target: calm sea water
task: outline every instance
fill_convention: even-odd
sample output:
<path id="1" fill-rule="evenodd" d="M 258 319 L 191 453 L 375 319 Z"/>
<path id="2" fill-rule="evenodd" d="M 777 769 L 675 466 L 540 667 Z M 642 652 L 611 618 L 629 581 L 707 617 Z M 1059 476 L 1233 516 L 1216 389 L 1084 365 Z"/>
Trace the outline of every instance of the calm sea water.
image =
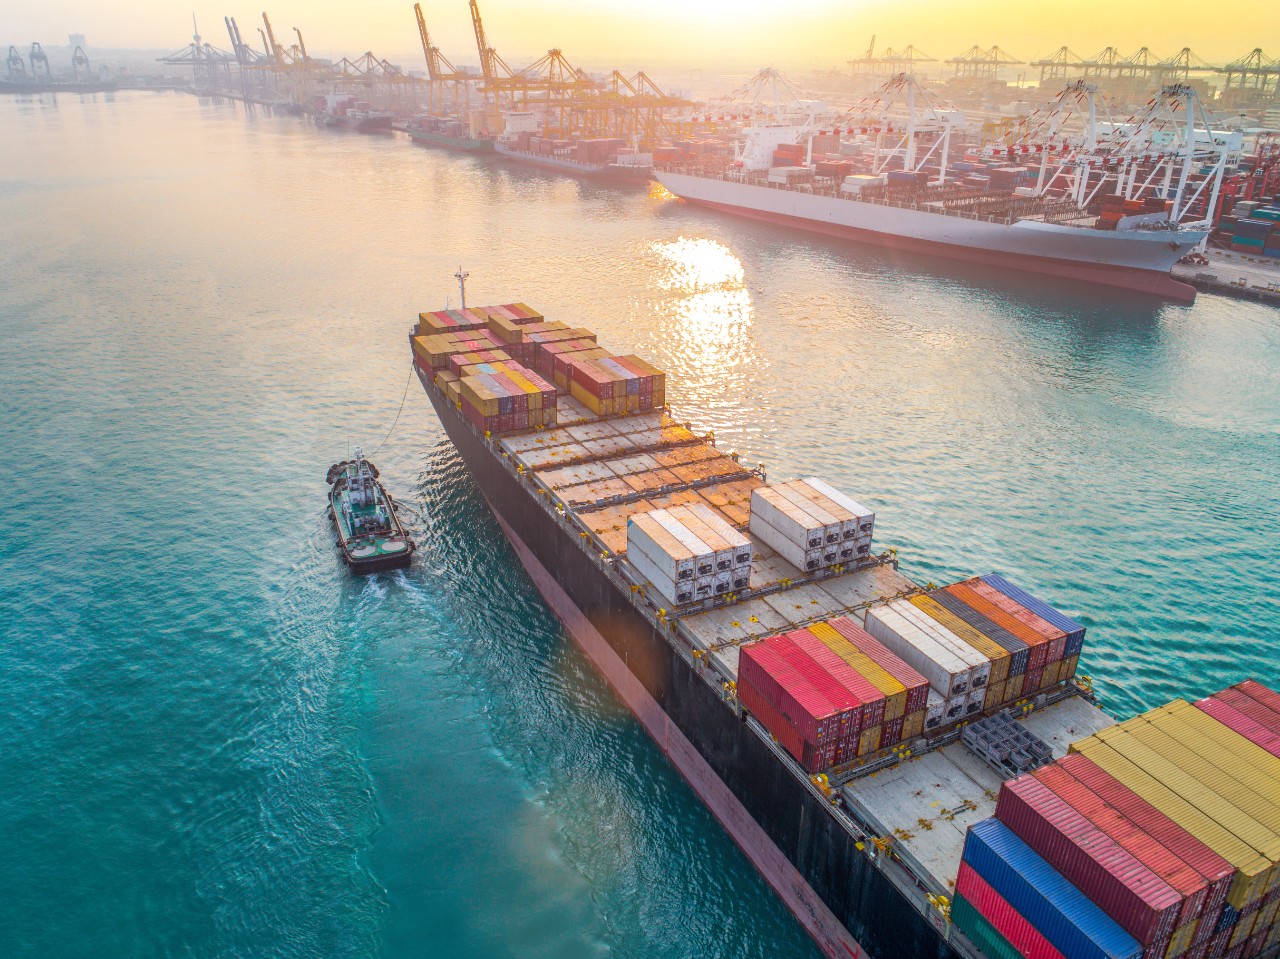
<path id="1" fill-rule="evenodd" d="M 486 159 L 435 152 L 174 94 L 0 100 L 0 379 L 5 401 L 0 433 L 12 493 L 0 506 L 0 838 L 0 952 L 7 956 L 812 957 L 806 938 L 542 607 L 415 385 L 385 446 L 409 374 L 405 330 L 418 310 L 457 304 L 451 273 L 466 265 L 471 303 L 524 300 L 670 370 L 669 396 L 686 416 L 779 477 L 821 474 L 878 509 L 878 536 L 922 582 L 999 569 L 1077 613 L 1091 628 L 1083 665 L 1118 716 L 1250 676 L 1279 685 L 1280 310 L 1206 296 L 1191 308 L 897 257 L 692 210 L 658 192 L 607 188 Z M 422 514 L 423 549 L 410 572 L 355 581 L 339 565 L 323 513 L 325 469 L 357 443 L 373 451 L 390 487 Z"/>

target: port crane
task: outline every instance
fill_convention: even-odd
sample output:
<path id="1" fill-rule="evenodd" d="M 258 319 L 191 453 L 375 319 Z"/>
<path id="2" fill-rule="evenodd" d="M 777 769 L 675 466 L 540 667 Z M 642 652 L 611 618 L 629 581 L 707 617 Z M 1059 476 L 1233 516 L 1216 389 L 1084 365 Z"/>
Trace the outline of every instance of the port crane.
<path id="1" fill-rule="evenodd" d="M 453 108 L 469 115 L 471 83 L 475 78 L 466 72 L 455 67 L 431 41 L 421 4 L 415 2 L 414 7 L 419 34 L 428 72 L 428 90 L 427 113 L 435 115 L 444 115 L 446 85 L 451 83 L 453 91 Z"/>
<path id="2" fill-rule="evenodd" d="M 90 62 L 82 46 L 77 45 L 73 52 L 71 60 L 72 70 L 74 79 L 79 82 L 86 82 L 92 79 L 92 72 Z"/>
<path id="3" fill-rule="evenodd" d="M 26 69 L 25 62 L 15 46 L 10 45 L 7 58 L 7 74 L 9 80 L 26 80 Z"/>
<path id="4" fill-rule="evenodd" d="M 51 79 L 50 63 L 40 44 L 36 42 L 31 45 L 29 56 L 32 80 L 37 80 L 42 76 L 47 81 Z"/>

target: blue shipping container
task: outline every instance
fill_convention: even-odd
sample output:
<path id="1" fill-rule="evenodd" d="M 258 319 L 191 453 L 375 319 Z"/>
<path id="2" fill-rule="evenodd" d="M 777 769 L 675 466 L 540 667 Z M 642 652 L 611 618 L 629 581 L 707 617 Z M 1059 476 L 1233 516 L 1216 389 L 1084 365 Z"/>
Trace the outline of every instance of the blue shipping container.
<path id="1" fill-rule="evenodd" d="M 1079 654 L 1082 648 L 1085 632 L 1083 625 L 1011 583 L 1003 577 L 995 573 L 979 577 L 991 587 L 1019 603 L 1066 634 L 1064 658 Z"/>
<path id="2" fill-rule="evenodd" d="M 1259 237 L 1265 236 L 1272 230 L 1274 223 L 1270 221 L 1256 218 L 1257 212 L 1256 210 L 1253 218 L 1238 219 L 1236 226 L 1236 234 Z"/>
<path id="3" fill-rule="evenodd" d="M 1143 951 L 1137 941 L 998 820 L 991 818 L 969 827 L 962 858 L 1066 957 L 1073 959 L 1139 959 Z"/>

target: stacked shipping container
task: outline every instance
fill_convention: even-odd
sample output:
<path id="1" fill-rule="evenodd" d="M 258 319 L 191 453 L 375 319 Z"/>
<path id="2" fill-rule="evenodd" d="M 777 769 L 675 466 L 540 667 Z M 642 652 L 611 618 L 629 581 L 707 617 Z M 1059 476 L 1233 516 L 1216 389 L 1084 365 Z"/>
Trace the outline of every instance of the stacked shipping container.
<path id="1" fill-rule="evenodd" d="M 929 689 L 927 680 L 848 618 L 837 618 L 742 647 L 737 688 L 740 701 L 809 773 L 854 761 L 921 735 Z"/>
<path id="2" fill-rule="evenodd" d="M 759 488 L 752 493 L 749 531 L 790 563 L 805 572 L 857 561 L 870 555 L 875 514 L 819 479 L 811 478 Z"/>
<path id="3" fill-rule="evenodd" d="M 748 583 L 753 555 L 752 542 L 730 525 L 708 506 L 697 503 L 631 515 L 627 523 L 626 542 L 627 559 L 671 606 L 681 606 L 744 588 Z"/>
<path id="4" fill-rule="evenodd" d="M 1141 956 L 1145 959 L 1248 959 L 1280 944 L 1280 754 L 1280 695 L 1251 680 L 1193 704 L 1179 700 L 1079 741 L 1063 760 L 1002 784 L 994 818 L 975 825 L 967 838 L 952 913 L 957 926 L 990 955 Z"/>

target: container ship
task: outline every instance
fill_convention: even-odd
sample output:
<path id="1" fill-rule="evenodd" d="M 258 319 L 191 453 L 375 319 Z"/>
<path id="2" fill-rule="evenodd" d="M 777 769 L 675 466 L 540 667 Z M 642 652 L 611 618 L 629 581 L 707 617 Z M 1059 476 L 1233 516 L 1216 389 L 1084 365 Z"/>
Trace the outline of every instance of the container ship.
<path id="1" fill-rule="evenodd" d="M 414 142 L 423 145 L 473 153 L 484 153 L 493 152 L 494 146 L 492 137 L 471 133 L 467 121 L 457 117 L 443 117 L 428 115 L 422 115 L 414 117 L 402 126 L 396 127 L 409 135 Z"/>
<path id="2" fill-rule="evenodd" d="M 917 584 L 900 571 L 896 554 L 873 548 L 875 513 L 818 477 L 774 482 L 671 415 L 665 374 L 638 356 L 613 354 L 588 330 L 550 321 L 524 303 L 421 313 L 409 336 L 415 369 L 441 423 L 541 595 L 658 745 L 827 956 L 884 959 L 1222 959 L 1275 955 L 1280 928 L 1280 696 L 1250 681 L 1195 703 L 1180 700 L 1119 725 L 1099 708 L 1077 666 L 1086 633 L 1080 623 L 998 574 L 983 575 L 941 587 Z"/>
<path id="3" fill-rule="evenodd" d="M 652 154 L 638 152 L 619 138 L 607 138 L 568 140 L 557 140 L 525 132 L 512 132 L 496 140 L 493 147 L 496 152 L 513 160 L 542 168 L 621 183 L 647 184 L 652 177 Z"/>
<path id="4" fill-rule="evenodd" d="M 655 177 L 668 191 L 685 200 L 722 211 L 879 246 L 1133 290 L 1185 302 L 1195 299 L 1195 289 L 1170 277 L 1175 262 L 1203 245 L 1210 231 L 1230 150 L 1239 149 L 1239 137 L 1201 131 L 1194 89 L 1169 86 L 1142 117 L 1103 130 L 1085 129 L 1069 144 L 1059 112 L 1094 95 L 1093 88 L 1074 84 L 1046 111 L 1025 124 L 1028 130 L 1052 131 L 1047 142 L 958 150 L 951 137 L 963 124 L 962 114 L 932 104 L 927 92 L 908 76 L 890 80 L 859 116 L 820 130 L 816 119 L 781 116 L 778 122 L 757 121 L 745 128 L 731 156 L 692 156 L 670 149 L 655 151 Z M 1184 147 L 1188 124 L 1203 140 Z M 1096 124 L 1093 110 L 1085 122 Z"/>

